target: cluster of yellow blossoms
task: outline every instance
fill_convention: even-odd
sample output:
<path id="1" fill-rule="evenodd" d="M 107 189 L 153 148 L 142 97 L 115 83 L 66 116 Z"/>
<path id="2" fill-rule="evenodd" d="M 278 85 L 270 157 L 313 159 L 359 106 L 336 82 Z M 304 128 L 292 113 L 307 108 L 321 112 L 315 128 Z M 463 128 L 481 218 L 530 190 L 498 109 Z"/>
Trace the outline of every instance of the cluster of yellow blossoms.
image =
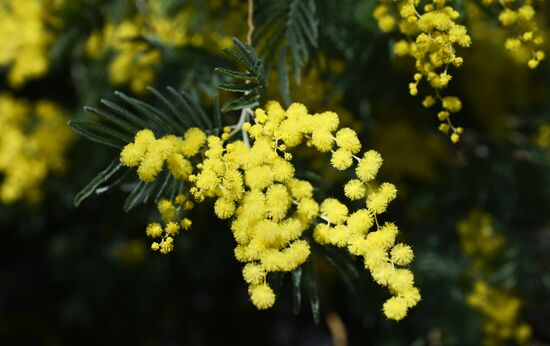
<path id="1" fill-rule="evenodd" d="M 378 5 L 373 14 L 378 23 L 381 30 L 385 32 L 390 32 L 397 28 L 401 34 L 406 35 L 407 39 L 398 40 L 394 46 L 394 53 L 398 56 L 412 56 L 416 61 L 415 66 L 417 71 L 414 75 L 414 81 L 409 84 L 410 94 L 414 96 L 418 94 L 418 84 L 425 79 L 434 91 L 434 95 L 427 96 L 422 103 L 424 107 L 433 107 L 437 102 L 441 104 L 442 110 L 438 112 L 438 118 L 441 122 L 439 128 L 443 133 L 450 134 L 450 139 L 454 142 L 458 141 L 463 130 L 461 127 L 455 127 L 451 122 L 450 113 L 455 113 L 461 110 L 461 102 L 457 97 L 451 96 L 442 97 L 441 90 L 447 87 L 452 77 L 449 73 L 449 66 L 460 67 L 464 61 L 456 52 L 457 47 L 470 47 L 471 39 L 467 32 L 465 26 L 457 24 L 460 14 L 450 6 L 447 5 L 448 0 L 431 0 L 426 2 L 420 10 L 420 0 L 401 0 L 397 1 L 382 2 Z"/>
<path id="2" fill-rule="evenodd" d="M 550 148 L 550 124 L 546 123 L 540 126 L 537 131 L 533 137 L 533 141 L 535 145 L 539 147 L 539 148 L 546 149 Z"/>
<path id="3" fill-rule="evenodd" d="M 532 332 L 531 327 L 525 322 L 518 321 L 519 317 L 519 312 L 522 304 L 520 299 L 511 293 L 504 290 L 492 287 L 486 281 L 477 281 L 474 285 L 473 290 L 468 297 L 468 305 L 482 313 L 486 318 L 483 328 L 485 333 L 484 344 L 488 346 L 497 345 L 501 345 L 514 339 L 520 345 L 524 345 L 528 342 Z"/>
<path id="4" fill-rule="evenodd" d="M 514 36 L 506 39 L 505 48 L 513 52 L 517 52 L 526 51 L 528 56 L 527 63 L 530 68 L 534 69 L 539 65 L 540 61 L 544 59 L 545 54 L 540 48 L 544 40 L 539 30 L 536 18 L 536 13 L 532 0 L 482 0 L 483 4 L 488 7 L 496 6 L 501 9 L 498 19 L 503 26 L 509 28 L 511 31 L 515 31 Z"/>
<path id="5" fill-rule="evenodd" d="M 48 70 L 48 48 L 53 38 L 47 27 L 52 24 L 46 22 L 52 7 L 58 5 L 62 1 L 54 0 L 29 0 L 25 1 L 7 0 L 0 5 L 0 42 L 2 42 L 2 49 L 0 49 L 0 66 L 9 65 L 8 81 L 12 87 L 18 87 L 28 80 L 42 75 Z"/>
<path id="6" fill-rule="evenodd" d="M 309 114 L 304 104 L 293 103 L 286 111 L 276 102 L 270 101 L 264 109 L 243 110 L 238 124 L 225 128 L 221 136 L 208 135 L 196 128 L 191 128 L 181 138 L 171 135 L 156 139 L 150 130 L 142 130 L 136 134 L 135 141 L 124 147 L 121 153 L 121 162 L 128 166 L 136 167 L 141 181 L 153 182 L 165 165 L 173 176 L 189 184 L 189 196 L 179 195 L 175 201 L 160 201 L 158 208 L 166 225 L 150 224 L 146 231 L 150 237 L 162 239 L 151 247 L 167 254 L 173 247 L 173 237 L 181 228 L 188 229 L 191 222 L 180 214 L 192 206 L 191 197 L 199 203 L 206 198 L 215 198 L 214 212 L 221 219 L 232 219 L 231 228 L 236 241 L 235 256 L 243 265 L 243 278 L 249 286 L 249 293 L 252 303 L 259 309 L 269 308 L 275 303 L 275 294 L 267 282 L 268 272 L 290 272 L 305 262 L 312 253 L 306 232 L 313 228 L 313 238 L 317 243 L 347 248 L 351 253 L 361 257 L 376 282 L 389 288 L 393 295 L 384 305 L 383 310 L 388 319 L 400 320 L 420 299 L 420 293 L 414 285 L 414 275 L 404 267 L 412 261 L 413 253 L 410 247 L 401 243 L 396 244 L 397 228 L 392 222 L 379 226 L 378 217 L 396 196 L 396 187 L 388 182 L 376 187 L 373 182 L 382 163 L 381 155 L 371 150 L 358 157 L 361 145 L 355 132 L 349 128 L 338 129 L 340 119 L 336 113 Z M 291 150 L 303 143 L 321 152 L 332 153 L 331 163 L 338 171 L 350 168 L 356 160 L 355 172 L 357 179 L 350 180 L 344 187 L 344 193 L 351 200 L 365 199 L 365 208 L 351 212 L 345 204 L 334 198 L 327 198 L 319 203 L 315 198 L 312 183 L 296 177 Z M 233 140 L 235 134 L 240 134 L 243 139 Z M 376 231 L 368 232 L 375 223 Z"/>
<path id="7" fill-rule="evenodd" d="M 109 23 L 101 30 L 93 32 L 86 43 L 86 54 L 92 58 L 98 58 L 109 51 L 114 52 L 114 56 L 110 62 L 108 70 L 110 82 L 116 85 L 128 85 L 134 93 L 143 93 L 148 85 L 152 85 L 155 78 L 155 70 L 160 64 L 162 57 L 161 50 L 142 40 L 141 37 L 145 37 L 171 47 L 181 47 L 185 46 L 206 47 L 219 51 L 222 47 L 231 45 L 231 36 L 222 34 L 209 23 L 204 30 L 206 32 L 194 32 L 189 26 L 197 12 L 194 7 L 187 5 L 174 15 L 165 13 L 162 2 L 149 0 L 144 3 L 144 13 L 140 13 L 117 24 Z"/>
<path id="8" fill-rule="evenodd" d="M 518 321 L 522 301 L 509 290 L 491 286 L 487 281 L 487 277 L 494 271 L 492 261 L 505 244 L 505 238 L 494 229 L 493 222 L 491 215 L 475 210 L 466 218 L 457 227 L 464 253 L 474 262 L 474 278 L 473 288 L 467 299 L 467 304 L 485 316 L 484 329 L 484 345 L 501 345 L 512 340 L 521 345 L 526 344 L 531 334 L 531 327 L 525 322 Z"/>
<path id="9" fill-rule="evenodd" d="M 495 230 L 491 215 L 475 210 L 468 215 L 468 217 L 458 224 L 457 229 L 460 239 L 462 250 L 466 255 L 475 261 L 474 263 L 477 270 L 482 270 L 488 259 L 495 255 L 502 249 L 505 244 L 505 240 L 503 236 Z"/>
<path id="10" fill-rule="evenodd" d="M 63 170 L 65 166 L 64 154 L 73 138 L 72 132 L 66 125 L 66 119 L 59 107 L 48 101 L 39 101 L 33 104 L 4 95 L 0 95 L 0 156 L 0 174 L 3 178 L 0 185 L 0 203 L 10 203 L 24 198 L 31 202 L 37 201 L 40 196 L 40 185 L 50 171 L 59 172 Z"/>
<path id="11" fill-rule="evenodd" d="M 108 50 L 114 50 L 114 55 L 108 67 L 108 73 L 109 81 L 115 85 L 121 85 L 128 84 L 131 90 L 137 93 L 141 93 L 154 81 L 154 73 L 152 66 L 160 60 L 160 54 L 158 50 L 149 47 L 147 43 L 138 40 L 141 25 L 135 23 L 142 20 L 135 19 L 135 21 L 127 20 L 115 25 L 109 23 L 103 28 L 102 32 L 94 32 L 89 38 L 86 44 L 86 53 L 89 57 L 98 58 Z"/>

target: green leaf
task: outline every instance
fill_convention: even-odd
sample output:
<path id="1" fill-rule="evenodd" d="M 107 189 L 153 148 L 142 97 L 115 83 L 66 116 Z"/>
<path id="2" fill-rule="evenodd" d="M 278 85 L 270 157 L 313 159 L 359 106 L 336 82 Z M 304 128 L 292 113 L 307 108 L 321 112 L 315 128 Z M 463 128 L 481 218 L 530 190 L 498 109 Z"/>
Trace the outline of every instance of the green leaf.
<path id="1" fill-rule="evenodd" d="M 91 107 L 85 107 L 86 111 L 96 114 L 107 121 L 105 125 L 89 120 L 73 120 L 68 124 L 77 132 L 94 141 L 120 149 L 126 144 L 131 142 L 136 132 L 145 128 L 152 130 L 157 136 L 170 135 L 181 135 L 189 128 L 193 126 L 199 127 L 208 132 L 213 132 L 213 121 L 198 103 L 193 95 L 185 92 L 181 93 L 169 86 L 164 94 L 150 86 L 149 90 L 159 103 L 160 107 L 142 101 L 119 92 L 114 92 L 131 110 L 122 105 L 106 100 L 100 101 L 108 110 L 102 110 Z M 175 179 L 168 170 L 164 169 L 155 181 L 150 183 L 134 180 L 134 185 L 124 204 L 124 210 L 129 211 L 141 203 L 146 203 L 152 199 L 157 200 L 166 196 L 174 197 L 177 193 L 182 193 L 185 187 L 182 181 Z M 93 192 L 106 191 L 117 184 L 125 178 L 130 168 L 113 184 L 101 187 L 99 185 L 111 176 L 111 171 L 107 169 L 99 174 L 85 189 L 75 197 L 75 204 L 79 203 Z M 218 132 L 222 125 L 221 116 L 217 108 L 214 113 L 216 124 Z"/>
<path id="2" fill-rule="evenodd" d="M 235 50 L 230 48 L 223 48 L 222 50 L 227 54 L 229 55 L 235 60 L 241 64 L 246 68 L 252 71 L 254 67 L 246 57 Z"/>
<path id="3" fill-rule="evenodd" d="M 299 314 L 301 307 L 301 294 L 302 272 L 302 267 L 300 266 L 291 273 L 292 275 L 293 298 L 293 309 L 295 314 Z"/>
<path id="4" fill-rule="evenodd" d="M 171 119 L 162 112 L 151 106 L 139 100 L 126 95 L 123 93 L 115 90 L 115 94 L 122 99 L 130 106 L 141 113 L 143 117 L 149 120 L 156 128 L 159 135 L 170 134 L 176 131 L 170 129 Z"/>
<path id="5" fill-rule="evenodd" d="M 114 125 L 119 127 L 119 129 L 131 135 L 140 129 L 126 121 L 120 118 L 120 116 L 91 107 L 85 106 L 84 111 L 96 114 L 104 119 L 108 122 Z"/>
<path id="6" fill-rule="evenodd" d="M 175 179 L 162 178 L 164 174 L 171 176 L 167 171 L 162 173 L 155 181 L 148 183 L 142 181 L 138 181 L 124 203 L 123 209 L 126 213 L 131 210 L 141 203 L 147 203 L 156 189 L 158 191 L 153 200 L 157 200 L 161 198 L 164 194 L 164 190 L 171 179 L 175 181 Z"/>
<path id="7" fill-rule="evenodd" d="M 280 62 L 279 54 L 283 51 L 290 53 L 295 79 L 299 84 L 301 75 L 301 69 L 309 60 L 314 51 L 318 46 L 318 38 L 319 34 L 316 4 L 315 0 L 258 0 L 256 4 L 254 42 L 259 51 L 270 65 L 277 59 Z M 283 64 L 277 63 L 278 70 L 283 68 Z M 288 71 L 285 61 L 284 68 Z"/>
<path id="8" fill-rule="evenodd" d="M 126 109 L 120 106 L 119 105 L 108 100 L 102 99 L 100 102 L 114 112 L 125 118 L 129 122 L 133 124 L 137 128 L 142 129 L 149 128 L 150 125 L 143 119 L 138 117 L 134 114 Z M 89 107 L 85 107 L 84 109 L 90 112 L 95 113 L 95 108 Z"/>
<path id="9" fill-rule="evenodd" d="M 331 247 L 319 246 L 315 246 L 314 251 L 321 255 L 337 272 L 349 289 L 354 292 L 356 288 L 356 283 L 359 278 L 359 273 L 353 262 L 352 258 L 345 253 L 336 249 Z"/>
<path id="10" fill-rule="evenodd" d="M 222 130 L 222 126 L 223 126 L 221 114 L 219 104 L 219 99 L 218 95 L 216 95 L 213 100 L 214 106 L 213 112 L 214 124 L 216 130 L 216 134 L 219 134 Z"/>
<path id="11" fill-rule="evenodd" d="M 151 87 L 146 88 L 169 109 L 177 120 L 181 120 L 179 122 L 177 121 L 173 121 L 172 124 L 177 128 L 178 132 L 183 133 L 187 130 L 186 129 L 185 127 L 189 127 L 190 126 L 185 126 L 186 124 L 185 123 L 181 121 L 184 117 L 181 113 L 175 106 L 172 102 L 171 102 L 158 91 L 155 88 Z"/>
<path id="12" fill-rule="evenodd" d="M 218 85 L 218 88 L 224 90 L 234 92 L 246 92 L 250 90 L 250 85 L 246 83 L 223 83 Z"/>
<path id="13" fill-rule="evenodd" d="M 181 93 L 170 87 L 166 88 L 169 92 L 183 108 L 187 116 L 192 118 L 195 125 L 201 128 L 206 129 L 211 129 L 213 125 L 211 121 L 204 111 L 193 98 L 192 96 L 185 92 Z"/>
<path id="14" fill-rule="evenodd" d="M 205 129 L 210 129 L 213 125 L 211 120 L 203 109 L 198 103 L 192 95 L 185 91 L 181 93 L 183 97 L 191 107 L 194 113 L 199 115 L 199 117 L 202 121 Z"/>
<path id="15" fill-rule="evenodd" d="M 134 188 L 128 196 L 124 204 L 123 209 L 126 213 L 131 210 L 141 203 L 144 202 L 153 186 L 153 183 L 146 183 L 140 180 L 134 187 Z"/>
<path id="16" fill-rule="evenodd" d="M 74 200 L 74 204 L 77 208 L 82 201 L 88 197 L 102 184 L 108 181 L 122 166 L 122 165 L 118 159 L 116 159 L 111 162 L 107 168 L 102 171 L 95 177 L 75 196 Z"/>
<path id="17" fill-rule="evenodd" d="M 225 83 L 218 85 L 219 89 L 225 90 L 244 94 L 238 98 L 223 105 L 222 112 L 226 112 L 250 107 L 254 107 L 260 104 L 260 100 L 264 93 L 267 81 L 265 68 L 263 63 L 252 47 L 234 38 L 233 41 L 238 50 L 224 48 L 223 50 L 232 57 L 245 68 L 245 72 L 235 71 L 223 68 L 217 68 L 216 70 L 225 75 L 238 81 L 238 83 L 232 82 Z"/>
<path id="18" fill-rule="evenodd" d="M 243 57 L 248 63 L 248 67 L 252 69 L 252 71 L 254 71 L 256 66 L 257 58 L 256 53 L 252 47 L 250 45 L 246 44 L 235 38 L 233 40 L 234 45 L 238 48 Z"/>
<path id="19" fill-rule="evenodd" d="M 287 52 L 286 48 L 280 50 L 279 56 L 278 67 L 277 72 L 278 70 L 278 79 L 279 89 L 281 93 L 282 98 L 287 108 L 292 102 L 290 91 L 290 85 L 288 75 L 288 71 L 286 63 L 287 57 Z"/>
<path id="20" fill-rule="evenodd" d="M 236 110 L 246 108 L 252 108 L 258 106 L 260 103 L 260 97 L 259 95 L 251 94 L 247 94 L 231 102 L 227 103 L 222 106 L 222 112 L 227 112 L 232 110 Z"/>
<path id="21" fill-rule="evenodd" d="M 271 287 L 276 295 L 280 293 L 283 283 L 284 273 L 280 272 L 270 272 L 268 278 L 270 287 Z"/>
<path id="22" fill-rule="evenodd" d="M 182 94 L 177 91 L 171 87 L 168 87 L 167 90 L 178 103 L 179 106 L 183 108 L 184 113 L 181 118 L 182 121 L 186 123 L 189 127 L 196 126 L 202 127 L 200 119 L 193 111 L 193 110 L 187 101 L 182 95 Z"/>
<path id="23" fill-rule="evenodd" d="M 308 296 L 314 322 L 318 325 L 320 322 L 320 305 L 318 287 L 318 283 L 314 271 L 313 262 L 310 258 L 304 265 L 304 281 Z"/>
<path id="24" fill-rule="evenodd" d="M 256 80 L 256 77 L 252 74 L 248 72 L 241 72 L 235 71 L 220 67 L 216 67 L 218 68 L 215 68 L 215 71 L 237 80 Z"/>
<path id="25" fill-rule="evenodd" d="M 154 200 L 156 204 L 162 197 L 164 192 L 165 192 L 167 186 L 169 185 L 171 178 L 173 178 L 174 177 L 170 174 L 168 172 L 165 176 L 164 181 L 159 189 L 156 196 Z"/>
<path id="26" fill-rule="evenodd" d="M 118 131 L 93 121 L 81 119 L 77 119 L 69 121 L 68 125 L 76 132 L 92 141 L 119 149 L 123 147 L 126 144 L 132 141 L 132 138 Z"/>

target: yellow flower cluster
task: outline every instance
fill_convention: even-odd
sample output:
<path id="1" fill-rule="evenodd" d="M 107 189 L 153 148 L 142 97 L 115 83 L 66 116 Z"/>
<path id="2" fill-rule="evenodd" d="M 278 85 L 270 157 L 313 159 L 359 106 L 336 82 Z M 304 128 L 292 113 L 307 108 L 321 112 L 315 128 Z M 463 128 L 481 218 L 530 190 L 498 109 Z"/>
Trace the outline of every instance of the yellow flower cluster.
<path id="1" fill-rule="evenodd" d="M 418 85 L 424 79 L 434 91 L 434 95 L 427 96 L 422 103 L 425 107 L 433 107 L 438 101 L 443 109 L 437 113 L 441 123 L 439 129 L 444 133 L 449 134 L 452 142 L 458 142 L 463 129 L 452 124 L 449 114 L 459 112 L 462 106 L 460 100 L 453 96 L 442 97 L 441 90 L 447 87 L 452 77 L 449 73 L 449 66 L 460 67 L 464 61 L 456 52 L 457 47 L 470 47 L 471 39 L 467 32 L 465 26 L 457 24 L 460 14 L 449 5 L 447 0 L 431 0 L 426 2 L 421 9 L 419 0 L 402 0 L 394 2 L 382 2 L 375 10 L 373 14 L 379 26 L 382 31 L 389 32 L 396 29 L 408 38 L 397 41 L 394 46 L 394 53 L 398 56 L 412 56 L 416 61 L 415 66 L 417 71 L 414 75 L 414 81 L 409 84 L 410 94 L 414 96 L 418 94 Z"/>
<path id="2" fill-rule="evenodd" d="M 134 142 L 127 145 L 121 152 L 121 160 L 125 165 L 137 167 L 140 179 L 149 182 L 155 179 L 165 163 L 173 176 L 190 184 L 189 193 L 199 202 L 207 198 L 215 198 L 214 212 L 221 219 L 232 219 L 231 228 L 236 241 L 235 256 L 243 265 L 243 278 L 249 286 L 250 299 L 258 309 L 267 309 L 273 305 L 276 297 L 266 280 L 269 272 L 291 272 L 310 257 L 310 246 L 303 233 L 314 227 L 314 239 L 321 244 L 345 247 L 354 254 L 361 256 L 376 282 L 389 287 L 394 296 L 385 303 L 383 310 L 389 319 L 400 320 L 420 299 L 419 291 L 414 286 L 414 275 L 407 269 L 398 267 L 408 265 L 413 257 L 412 249 L 404 244 L 394 244 L 398 229 L 392 222 L 379 227 L 377 216 L 385 211 L 389 202 L 396 197 L 395 185 L 384 183 L 374 190 L 371 185 L 382 163 L 382 157 L 376 152 L 371 150 L 358 157 L 361 145 L 355 132 L 347 127 L 338 130 L 339 118 L 334 111 L 311 115 L 303 104 L 295 103 L 285 110 L 277 102 L 269 101 L 264 109 L 244 109 L 238 124 L 226 128 L 221 136 L 207 135 L 197 128 L 190 128 L 182 137 L 168 136 L 158 139 L 148 130 L 138 131 Z M 347 206 L 334 198 L 327 198 L 319 204 L 314 197 L 314 189 L 310 182 L 296 178 L 290 150 L 304 143 L 318 151 L 332 153 L 331 163 L 338 171 L 350 167 L 355 159 L 358 163 L 355 169 L 357 177 L 344 186 L 345 194 L 352 199 L 365 199 L 366 207 L 350 214 Z M 161 243 L 153 243 L 152 248 L 166 253 L 173 249 L 173 237 L 182 225 L 178 218 L 178 210 L 184 209 L 185 197 L 176 202 L 177 208 L 171 201 L 160 201 L 158 208 L 167 226 L 150 224 L 146 233 L 153 238 L 162 238 Z M 235 134 L 242 134 L 242 140 L 231 140 Z M 378 229 L 374 232 L 367 232 L 375 222 Z"/>
<path id="3" fill-rule="evenodd" d="M 120 155 L 121 162 L 125 165 L 131 167 L 139 166 L 137 170 L 140 179 L 145 182 L 152 182 L 162 170 L 165 162 L 173 176 L 181 180 L 187 180 L 192 172 L 192 167 L 191 163 L 188 159 L 197 154 L 206 140 L 206 135 L 200 129 L 192 128 L 185 133 L 183 140 L 175 136 L 171 135 L 156 139 L 152 131 L 148 130 L 141 130 L 136 134 L 134 142 L 129 144 L 124 147 Z"/>
<path id="4" fill-rule="evenodd" d="M 489 285 L 486 278 L 495 270 L 492 259 L 504 248 L 505 238 L 495 230 L 492 216 L 474 209 L 464 220 L 458 224 L 457 228 L 463 251 L 474 263 L 471 273 L 475 278 L 472 290 L 467 298 L 468 305 L 482 314 L 486 319 L 484 323 L 484 345 L 501 345 L 515 339 L 517 343 L 521 345 L 526 344 L 531 334 L 531 328 L 527 323 L 519 321 L 519 314 L 521 306 L 521 300 L 510 291 Z"/>
<path id="5" fill-rule="evenodd" d="M 52 6 L 61 2 L 52 0 L 29 0 L 25 1 L 7 0 L 0 5 L 0 42 L 2 42 L 2 49 L 0 49 L 0 65 L 9 65 L 8 80 L 9 84 L 14 87 L 19 87 L 28 80 L 42 75 L 47 71 L 49 63 L 47 51 L 52 40 L 52 36 L 45 21 Z"/>
<path id="6" fill-rule="evenodd" d="M 195 9 L 190 6 L 185 6 L 175 15 L 165 14 L 161 2 L 148 0 L 146 4 L 147 12 L 125 20 L 117 24 L 107 23 L 103 30 L 92 32 L 86 44 L 86 52 L 89 57 L 96 58 L 111 50 L 115 53 L 109 65 L 108 71 L 110 82 L 116 85 L 128 85 L 134 93 L 143 93 L 148 85 L 153 84 L 155 77 L 155 70 L 160 64 L 162 57 L 160 50 L 138 38 L 145 37 L 158 41 L 167 46 L 180 47 L 188 45 L 199 47 L 206 46 L 218 50 L 222 47 L 231 45 L 231 36 L 224 36 L 210 27 L 207 33 L 193 32 L 189 25 L 196 13 Z"/>
<path id="7" fill-rule="evenodd" d="M 485 334 L 484 345 L 502 345 L 514 339 L 519 345 L 524 345 L 528 342 L 532 332 L 530 325 L 524 322 L 518 321 L 521 302 L 519 298 L 508 292 L 489 286 L 485 281 L 477 281 L 474 285 L 473 290 L 468 297 L 468 304 L 473 308 L 483 314 L 486 318 L 483 328 Z"/>
<path id="8" fill-rule="evenodd" d="M 146 234 L 151 238 L 160 240 L 152 243 L 151 248 L 156 251 L 166 254 L 173 250 L 173 238 L 179 233 L 180 229 L 189 230 L 192 224 L 191 220 L 183 216 L 184 212 L 192 209 L 194 205 L 193 202 L 189 201 L 182 193 L 175 198 L 175 203 L 166 199 L 159 201 L 157 208 L 165 224 L 164 228 L 158 223 L 153 223 L 149 224 L 146 230 Z"/>
<path id="9" fill-rule="evenodd" d="M 515 53 L 527 52 L 527 65 L 534 70 L 545 57 L 545 53 L 540 48 L 544 41 L 538 26 L 535 8 L 532 0 L 482 0 L 483 4 L 488 7 L 496 6 L 501 10 L 498 19 L 503 26 L 509 28 L 515 34 L 505 40 L 505 48 Z"/>
<path id="10" fill-rule="evenodd" d="M 397 189 L 393 184 L 384 182 L 376 190 L 371 187 L 372 182 L 375 178 L 382 163 L 382 158 L 376 151 L 368 150 L 362 157 L 352 156 L 358 162 L 355 171 L 357 179 L 349 180 L 344 187 L 344 194 L 351 200 L 365 199 L 366 208 L 362 208 L 350 213 L 346 205 L 333 198 L 324 199 L 320 207 L 320 218 L 325 221 L 316 225 L 314 231 L 314 239 L 319 243 L 325 245 L 329 244 L 343 248 L 347 248 L 350 253 L 363 258 L 365 268 L 369 270 L 374 280 L 380 285 L 388 287 L 393 296 L 384 303 L 383 310 L 385 315 L 390 319 L 399 320 L 406 316 L 408 309 L 416 305 L 420 299 L 420 292 L 414 285 L 414 277 L 411 271 L 400 266 L 407 266 L 413 260 L 413 252 L 409 245 L 395 242 L 398 231 L 396 224 L 387 222 L 380 227 L 377 216 L 385 212 L 389 203 L 396 197 Z M 345 169 L 352 165 L 347 160 L 343 166 L 338 158 L 343 151 L 351 155 L 360 150 L 360 144 L 352 130 L 344 128 L 336 133 L 335 141 L 339 149 L 333 151 L 331 163 L 338 169 Z M 375 232 L 368 232 L 374 223 L 376 227 Z"/>
<path id="11" fill-rule="evenodd" d="M 533 138 L 534 143 L 540 148 L 545 149 L 550 148 L 550 124 L 546 123 L 548 124 L 542 124 L 537 131 Z"/>
<path id="12" fill-rule="evenodd" d="M 0 174 L 3 178 L 0 184 L 0 203 L 11 203 L 22 198 L 35 203 L 40 197 L 40 185 L 50 172 L 61 172 L 65 166 L 64 154 L 73 138 L 72 133 L 66 125 L 66 120 L 62 111 L 59 107 L 48 101 L 39 101 L 33 104 L 4 95 L 0 95 L 0 157 Z"/>
<path id="13" fill-rule="evenodd" d="M 96 58 L 100 56 L 108 50 L 113 50 L 115 54 L 110 63 L 108 69 L 108 74 L 110 82 L 116 85 L 128 84 L 131 90 L 137 93 L 141 93 L 145 91 L 146 87 L 152 83 L 154 79 L 154 66 L 160 61 L 161 56 L 159 51 L 151 47 L 146 43 L 138 40 L 144 27 L 142 19 L 137 18 L 133 20 L 126 20 L 116 25 L 108 23 L 101 32 L 93 32 L 86 43 L 86 52 L 88 56 Z"/>
<path id="14" fill-rule="evenodd" d="M 477 210 L 473 210 L 467 218 L 461 221 L 457 226 L 457 230 L 460 237 L 461 246 L 464 253 L 475 261 L 476 266 L 480 267 L 487 259 L 495 255 L 498 251 L 502 249 L 505 244 L 505 240 L 503 236 L 494 229 L 492 216 Z"/>

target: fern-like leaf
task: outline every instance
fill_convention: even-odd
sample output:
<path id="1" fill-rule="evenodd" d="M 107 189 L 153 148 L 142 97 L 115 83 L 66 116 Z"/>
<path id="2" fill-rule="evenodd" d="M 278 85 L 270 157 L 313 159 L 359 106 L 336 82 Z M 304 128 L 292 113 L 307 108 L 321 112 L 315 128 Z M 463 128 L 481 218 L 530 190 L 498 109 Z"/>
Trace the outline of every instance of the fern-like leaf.
<path id="1" fill-rule="evenodd" d="M 295 79 L 299 84 L 303 66 L 309 61 L 313 49 L 318 48 L 318 27 L 317 10 L 315 0 L 256 0 L 254 17 L 256 28 L 254 35 L 254 44 L 264 59 L 271 64 L 276 65 L 280 75 L 288 73 L 286 53 L 290 53 L 292 68 Z M 287 83 L 283 81 L 280 85 L 281 92 L 287 99 L 289 92 Z"/>
<path id="2" fill-rule="evenodd" d="M 224 83 L 218 86 L 220 89 L 233 92 L 242 93 L 243 95 L 233 101 L 227 103 L 222 106 L 222 112 L 226 112 L 246 108 L 251 108 L 259 105 L 262 97 L 265 91 L 267 79 L 263 62 L 252 47 L 234 38 L 233 41 L 237 49 L 224 48 L 224 51 L 245 68 L 246 72 L 242 72 L 221 68 L 216 68 L 216 71 L 239 82 Z"/>
<path id="3" fill-rule="evenodd" d="M 150 86 L 149 90 L 158 102 L 159 106 L 154 105 L 129 96 L 119 92 L 114 93 L 119 98 L 118 102 L 101 100 L 104 109 L 89 107 L 83 108 L 87 112 L 95 114 L 98 118 L 93 120 L 83 119 L 72 120 L 68 123 L 76 132 L 93 141 L 119 149 L 132 141 L 136 132 L 142 129 L 149 129 L 154 132 L 157 137 L 172 134 L 180 136 L 191 127 L 198 127 L 210 133 L 218 131 L 222 126 L 219 109 L 214 109 L 212 117 L 207 114 L 191 94 L 181 93 L 170 87 L 166 88 L 166 93 L 162 93 Z M 117 157 L 111 165 L 97 175 L 75 198 L 76 207 L 85 199 L 91 195 L 105 192 L 127 180 L 124 186 L 129 187 L 129 193 L 124 206 L 124 210 L 128 211 L 140 204 L 166 197 L 172 197 L 183 190 L 183 182 L 176 180 L 169 172 L 165 171 L 154 182 L 146 183 L 139 180 L 135 174 L 127 174 L 130 170 L 122 167 Z M 115 173 L 123 170 L 123 174 L 116 178 Z M 133 180 L 126 179 L 133 176 Z"/>

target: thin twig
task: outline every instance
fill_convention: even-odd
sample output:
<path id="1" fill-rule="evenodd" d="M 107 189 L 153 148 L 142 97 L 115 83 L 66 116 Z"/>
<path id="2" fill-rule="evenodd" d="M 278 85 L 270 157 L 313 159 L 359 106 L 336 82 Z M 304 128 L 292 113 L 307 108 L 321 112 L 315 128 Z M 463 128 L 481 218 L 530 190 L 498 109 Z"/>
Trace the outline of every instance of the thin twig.
<path id="1" fill-rule="evenodd" d="M 248 45 L 252 46 L 252 38 L 255 27 L 254 26 L 253 16 L 254 8 L 254 0 L 248 0 L 248 17 L 247 21 L 248 25 L 247 42 Z"/>

